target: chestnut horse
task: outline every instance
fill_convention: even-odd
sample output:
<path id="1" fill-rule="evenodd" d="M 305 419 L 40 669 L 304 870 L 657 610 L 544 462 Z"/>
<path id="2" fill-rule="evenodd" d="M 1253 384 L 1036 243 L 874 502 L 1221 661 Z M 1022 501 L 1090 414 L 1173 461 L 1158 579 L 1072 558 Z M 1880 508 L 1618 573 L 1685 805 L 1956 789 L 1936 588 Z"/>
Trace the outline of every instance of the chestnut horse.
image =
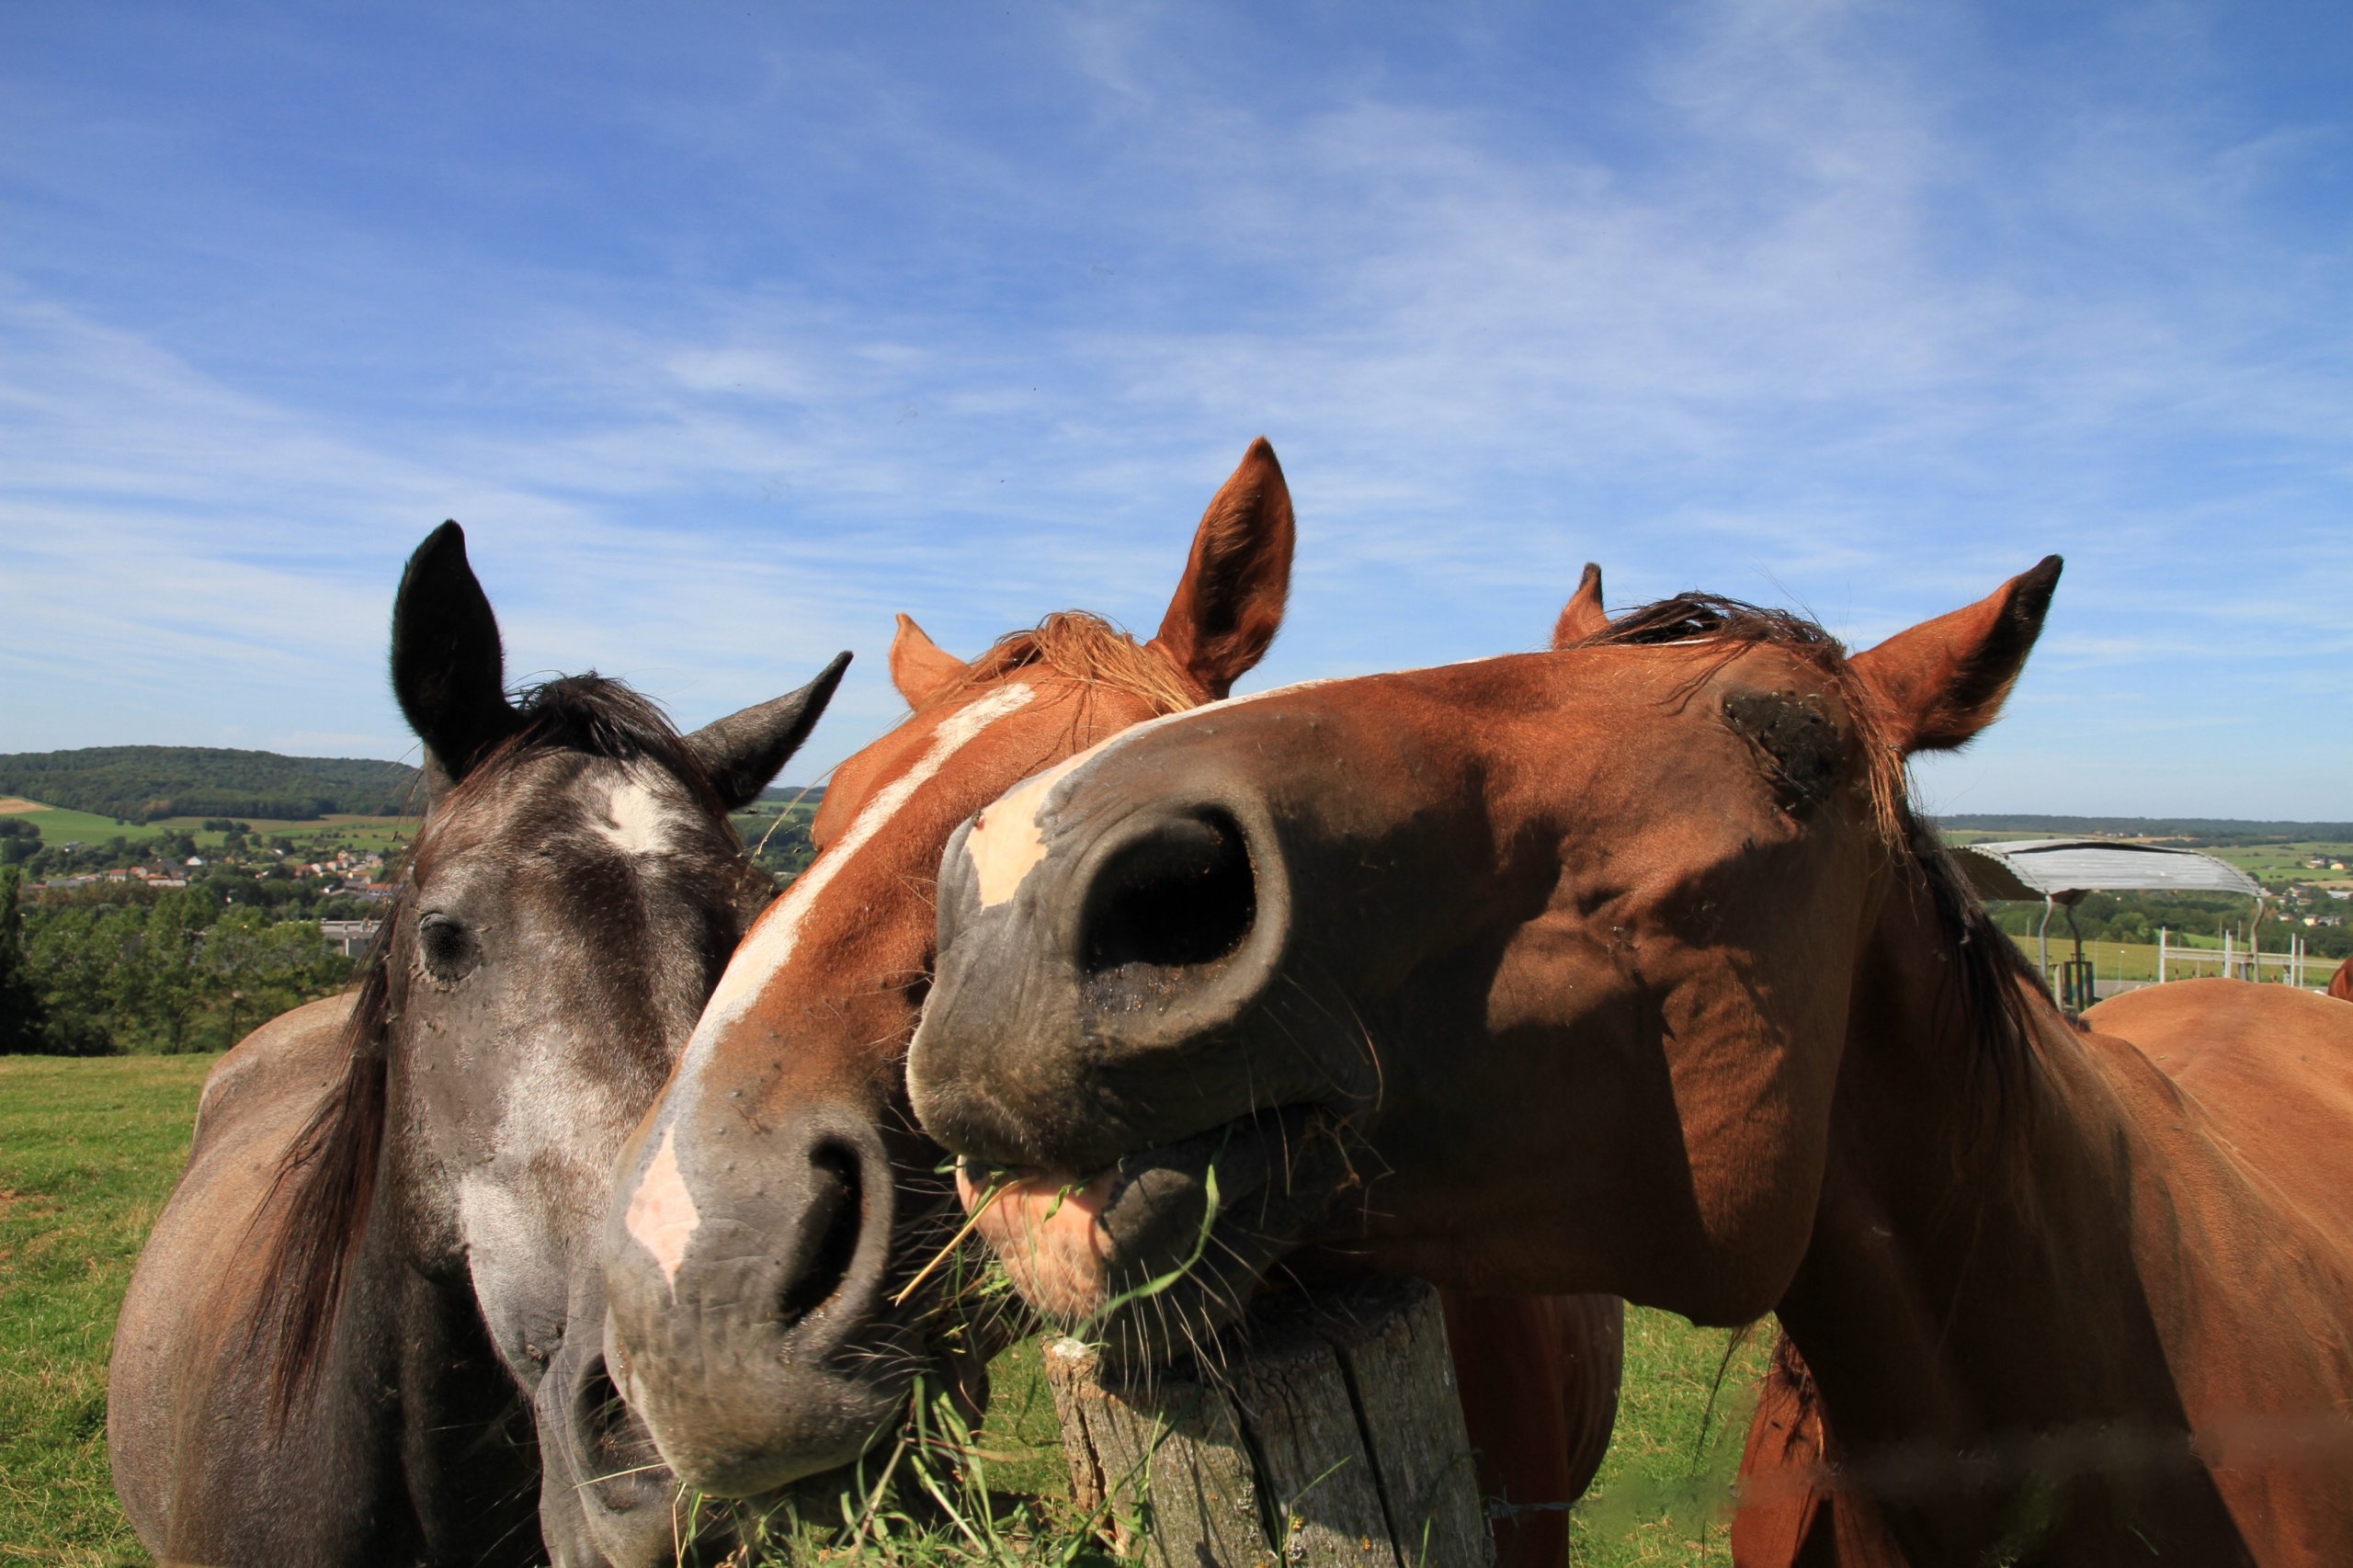
<path id="1" fill-rule="evenodd" d="M 394 608 L 392 667 L 396 696 L 425 747 L 430 805 L 358 993 L 300 1007 L 247 1036 L 207 1077 L 188 1167 L 144 1249 L 121 1311 L 109 1371 L 108 1437 L 118 1494 L 141 1540 L 160 1562 L 262 1564 L 527 1562 L 650 1564 L 674 1556 L 673 1492 L 604 1379 L 597 1235 L 616 1147 L 653 1096 L 734 944 L 774 892 L 745 854 L 726 813 L 756 796 L 811 730 L 837 683 L 847 654 L 804 688 L 681 736 L 643 698 L 593 676 L 556 680 L 509 704 L 495 620 L 450 523 L 426 539 L 408 564 Z"/>
<path id="2" fill-rule="evenodd" d="M 1163 1317 L 1213 1325 L 1272 1258 L 1312 1248 L 1475 1290 L 1607 1290 L 1716 1324 L 1777 1313 L 1810 1370 L 1843 1464 L 1909 1562 L 2353 1562 L 2353 1018 L 2337 1003 L 2277 987 L 2165 986 L 2074 1026 L 1983 910 L 1904 796 L 1904 756 L 1963 744 L 1995 719 L 2040 630 L 2060 565 L 2053 557 L 1987 597 L 1851 657 L 1809 621 L 1694 595 L 1631 613 L 1570 650 L 1296 688 L 1137 728 L 994 803 L 943 858 L 939 968 L 907 1068 L 923 1126 L 1002 1190 L 981 1223 L 1032 1296 L 1100 1308 L 1126 1285 L 1199 1260 L 1147 1312 L 1114 1312 L 1138 1341 L 1167 1345 Z"/>
<path id="3" fill-rule="evenodd" d="M 1740 1502 L 1729 1540 L 1735 1568 L 1903 1568 L 1903 1560 L 1871 1496 L 1853 1477 L 1842 1477 L 1837 1446 L 1828 1432 L 1809 1371 L 1785 1335 L 1779 1336 L 1751 1425 L 1741 1469 Z M 2200 983 L 2192 992 L 2168 988 L 2163 1009 L 2156 996 L 2134 993 L 2100 1004 L 2086 1016 L 2090 1027 L 2131 1040 L 2155 1064 L 2196 1091 L 2199 1082 L 2182 1077 L 2182 1066 L 2212 1060 L 2211 1048 L 2221 1034 L 2204 1028 L 2204 1015 L 2216 996 L 2240 997 Z M 2353 959 L 2334 974 L 2327 994 L 2353 1002 Z"/>
<path id="4" fill-rule="evenodd" d="M 961 1330 L 921 1272 L 953 1230 L 953 1193 L 904 1108 L 903 1055 L 929 983 L 936 924 L 932 883 L 942 848 L 959 822 L 1010 785 L 1140 722 L 1222 699 L 1275 637 L 1284 609 L 1294 536 L 1290 499 L 1272 448 L 1260 439 L 1208 507 L 1157 636 L 1141 645 L 1089 615 L 1058 614 L 967 664 L 943 652 L 903 616 L 890 666 L 913 716 L 839 767 L 813 828 L 821 853 L 737 953 L 663 1097 L 627 1150 L 608 1232 L 607 1276 L 617 1378 L 672 1467 L 693 1485 L 722 1494 L 768 1488 L 856 1459 L 901 1406 L 929 1345 Z M 1485 1428 L 1493 1489 L 1517 1504 L 1559 1504 L 1581 1490 L 1607 1443 L 1621 1340 L 1618 1303 L 1454 1298 L 1467 1415 Z M 1560 1562 L 1566 1523 L 1556 1510 L 1524 1515 L 1522 1532 L 1545 1564 Z"/>
<path id="5" fill-rule="evenodd" d="M 1813 1563 L 1845 1568 L 1903 1568 L 1904 1562 L 1864 1475 L 1847 1475 L 1838 1444 L 1826 1425 L 1811 1376 L 1786 1335 L 1780 1335 L 1760 1394 L 1742 1466 L 1741 1500 L 1730 1539 L 1734 1568 L 1788 1568 Z M 2246 981 L 2204 980 L 2131 992 L 2099 1004 L 2085 1015 L 2086 1027 L 2129 1040 L 2157 1068 L 2224 1118 L 2253 1113 L 2264 1119 L 2267 1136 L 2248 1145 L 2259 1153 L 2343 1136 L 2328 1111 L 2300 1101 L 2284 1108 L 2304 1125 L 2285 1127 L 2277 1120 L 2283 1108 L 2266 1105 L 2263 1084 L 2217 1081 L 2261 1072 L 2265 1042 L 2235 1037 L 2268 1020 L 2275 987 L 2256 992 Z M 2286 1022 L 2307 1010 L 2296 1003 Z"/>

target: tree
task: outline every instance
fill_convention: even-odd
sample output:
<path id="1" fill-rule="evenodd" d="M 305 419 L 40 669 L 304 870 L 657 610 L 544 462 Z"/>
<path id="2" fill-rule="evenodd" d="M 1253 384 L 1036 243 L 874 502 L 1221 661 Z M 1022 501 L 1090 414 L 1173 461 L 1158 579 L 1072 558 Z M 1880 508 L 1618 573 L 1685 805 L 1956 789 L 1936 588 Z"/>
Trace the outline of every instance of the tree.
<path id="1" fill-rule="evenodd" d="M 19 907 L 20 871 L 14 864 L 0 869 L 0 1055 L 46 1051 L 49 1041 L 47 1011 L 28 972 L 22 939 L 22 918 Z"/>
<path id="2" fill-rule="evenodd" d="M 164 1042 L 164 1050 L 176 1053 L 191 1047 L 188 1030 L 201 999 L 202 979 L 198 965 L 198 947 L 211 913 L 209 902 L 193 889 L 167 893 L 148 912 L 134 972 L 138 990 L 137 1011 Z"/>

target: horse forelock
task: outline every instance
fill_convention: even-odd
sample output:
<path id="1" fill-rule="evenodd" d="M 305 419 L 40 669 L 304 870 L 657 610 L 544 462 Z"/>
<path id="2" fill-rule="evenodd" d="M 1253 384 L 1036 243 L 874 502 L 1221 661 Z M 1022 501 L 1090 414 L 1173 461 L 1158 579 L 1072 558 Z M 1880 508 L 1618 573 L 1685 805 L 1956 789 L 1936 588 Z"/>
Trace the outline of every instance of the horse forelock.
<path id="1" fill-rule="evenodd" d="M 517 707 L 521 722 L 511 734 L 495 745 L 449 793 L 453 801 L 534 756 L 554 752 L 568 752 L 623 763 L 651 761 L 683 784 L 695 802 L 732 835 L 726 809 L 705 763 L 656 704 L 622 682 L 591 673 L 556 678 L 524 690 Z"/>
<path id="2" fill-rule="evenodd" d="M 649 762 L 675 778 L 734 850 L 742 846 L 706 767 L 654 703 L 619 681 L 591 674 L 553 679 L 521 693 L 517 727 L 433 802 L 414 843 L 412 861 L 363 960 L 358 991 L 342 1039 L 343 1073 L 289 1147 L 256 1216 L 268 1214 L 281 1191 L 286 1203 L 267 1244 L 264 1276 L 277 1282 L 249 1329 L 245 1349 L 265 1361 L 273 1420 L 281 1426 L 324 1365 L 376 1197 L 389 1113 L 389 1059 L 401 1006 L 420 880 L 434 863 L 443 840 L 434 829 L 475 809 L 531 761 L 566 753 L 632 766 Z"/>
<path id="3" fill-rule="evenodd" d="M 1021 673 L 1050 673 L 1088 687 L 1103 687 L 1142 699 L 1158 715 L 1202 705 L 1211 696 L 1161 652 L 1092 612 L 1071 610 L 1049 614 L 1037 626 L 1006 634 L 970 663 L 961 682 L 941 698 L 941 701 Z"/>

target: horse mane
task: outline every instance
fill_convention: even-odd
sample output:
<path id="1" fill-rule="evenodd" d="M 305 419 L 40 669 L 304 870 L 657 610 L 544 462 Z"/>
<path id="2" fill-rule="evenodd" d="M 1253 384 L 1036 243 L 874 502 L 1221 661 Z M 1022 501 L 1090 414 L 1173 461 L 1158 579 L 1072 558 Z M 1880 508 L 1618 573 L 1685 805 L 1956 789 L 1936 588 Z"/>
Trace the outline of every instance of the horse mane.
<path id="1" fill-rule="evenodd" d="M 1875 836 L 1901 870 L 1925 887 L 1940 932 L 1958 957 L 1950 968 L 1959 987 L 1959 1017 L 1977 1041 L 1996 1079 L 1996 1105 L 2006 1104 L 2030 1054 L 2034 1028 L 2029 998 L 2050 999 L 2047 983 L 2012 942 L 1995 927 L 1982 903 L 1938 836 L 1913 809 L 1907 764 L 1900 749 L 1887 742 L 1876 701 L 1855 673 L 1843 645 L 1818 623 L 1803 616 L 1713 595 L 1688 593 L 1624 611 L 1605 627 L 1569 646 L 1687 645 L 1721 651 L 1690 689 L 1751 646 L 1768 645 L 1787 651 L 1819 672 L 1839 696 L 1863 761 L 1862 787 Z"/>
<path id="2" fill-rule="evenodd" d="M 1190 683 L 1171 660 L 1104 618 L 1087 611 L 1072 610 L 1050 613 L 1035 627 L 1008 633 L 971 662 L 954 692 L 997 681 L 1022 670 L 1041 669 L 1088 687 L 1106 687 L 1143 699 L 1160 715 L 1197 707 L 1209 700 L 1209 692 Z"/>
<path id="3" fill-rule="evenodd" d="M 264 1277 L 276 1281 L 248 1332 L 246 1351 L 265 1358 L 271 1421 L 281 1428 L 324 1364 L 374 1200 L 389 1111 L 388 1042 L 405 994 L 418 868 L 430 862 L 430 834 L 421 833 L 410 865 L 363 961 L 361 983 L 342 1038 L 343 1073 L 279 1161 L 255 1222 L 284 1194 L 285 1214 L 269 1243 Z M 650 759 L 675 775 L 704 808 L 733 835 L 723 803 L 701 759 L 654 703 L 620 681 L 589 673 L 529 687 L 518 695 L 516 728 L 429 807 L 428 816 L 456 809 L 498 777 L 533 757 L 563 751 L 624 762 Z"/>

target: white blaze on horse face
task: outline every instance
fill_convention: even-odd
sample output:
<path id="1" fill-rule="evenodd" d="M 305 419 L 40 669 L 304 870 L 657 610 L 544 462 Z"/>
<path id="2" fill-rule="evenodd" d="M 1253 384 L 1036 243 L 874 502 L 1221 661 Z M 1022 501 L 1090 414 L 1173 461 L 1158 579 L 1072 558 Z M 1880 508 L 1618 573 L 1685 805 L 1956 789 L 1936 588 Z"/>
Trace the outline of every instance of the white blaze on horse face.
<path id="1" fill-rule="evenodd" d="M 984 909 L 1009 900 L 1047 854 L 1044 819 L 1048 798 L 1058 785 L 1116 749 L 1142 735 L 1180 722 L 1215 716 L 1235 707 L 1329 683 L 1326 679 L 1314 679 L 1260 693 L 1226 699 L 1167 714 L 1129 727 L 1017 785 L 981 812 L 964 840 L 975 873 L 979 901 Z"/>
<path id="2" fill-rule="evenodd" d="M 838 841 L 830 846 L 757 921 L 732 959 L 690 1039 L 670 1097 L 675 1105 L 682 1093 L 699 1093 L 699 1077 L 721 1037 L 740 1020 L 793 956 L 800 932 L 824 892 L 851 858 L 881 832 L 923 785 L 936 776 L 955 755 L 995 722 L 1029 704 L 1037 693 L 1028 683 L 1011 683 L 961 709 L 940 724 L 925 752 L 907 770 L 874 794 Z"/>
<path id="3" fill-rule="evenodd" d="M 629 1234 L 653 1256 L 675 1294 L 675 1280 L 691 1237 L 699 1225 L 699 1211 L 682 1176 L 674 1148 L 675 1129 L 665 1129 L 660 1145 L 627 1210 L 626 1227 Z"/>
<path id="4" fill-rule="evenodd" d="M 625 853 L 641 856 L 659 852 L 667 846 L 678 814 L 675 807 L 640 779 L 630 776 L 615 786 L 607 800 L 604 821 L 595 825 Z"/>
<path id="5" fill-rule="evenodd" d="M 980 813 L 966 838 L 966 850 L 975 868 L 981 905 L 988 908 L 1008 900 L 1046 853 L 1045 833 L 1040 820 L 1045 797 L 1056 783 L 1093 752 L 1089 749 L 1018 785 Z"/>
<path id="6" fill-rule="evenodd" d="M 661 1142 L 631 1196 L 626 1221 L 627 1231 L 657 1259 L 671 1285 L 700 1217 L 678 1165 L 673 1144 L 676 1128 L 701 1095 L 701 1076 L 722 1036 L 744 1017 L 789 962 L 811 912 L 845 864 L 881 832 L 915 792 L 961 750 L 998 721 L 1031 702 L 1036 690 L 1026 683 L 1011 683 L 968 705 L 942 722 L 916 763 L 870 798 L 848 828 L 757 921 L 732 959 L 696 1027 L 660 1110 Z"/>

